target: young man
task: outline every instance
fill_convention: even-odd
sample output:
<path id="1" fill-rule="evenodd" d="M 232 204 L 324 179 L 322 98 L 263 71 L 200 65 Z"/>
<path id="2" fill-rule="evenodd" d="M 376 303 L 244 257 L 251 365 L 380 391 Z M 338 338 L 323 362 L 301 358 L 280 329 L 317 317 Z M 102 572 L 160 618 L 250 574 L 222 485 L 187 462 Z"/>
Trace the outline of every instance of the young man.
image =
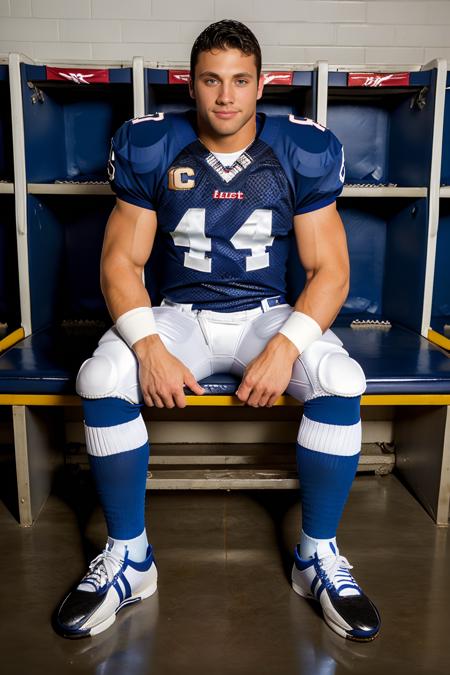
<path id="1" fill-rule="evenodd" d="M 333 133 L 306 119 L 293 116 L 268 117 L 255 111 L 263 91 L 259 43 L 246 26 L 236 21 L 221 21 L 206 28 L 192 47 L 190 90 L 197 112 L 175 114 L 157 113 L 129 121 L 120 128 L 113 139 L 110 161 L 110 180 L 118 200 L 107 224 L 101 264 L 102 290 L 115 325 L 103 336 L 94 355 L 81 366 L 76 387 L 83 399 L 87 445 L 91 465 L 110 534 L 104 551 L 91 563 L 87 573 L 58 609 L 58 628 L 67 638 L 98 634 L 114 622 L 117 611 L 126 604 L 148 597 L 156 590 L 157 574 L 144 523 L 145 486 L 149 452 L 146 428 L 139 411 L 141 406 L 184 407 L 184 386 L 201 396 L 200 380 L 214 372 L 228 370 L 243 377 L 236 393 L 241 402 L 254 406 L 271 406 L 285 390 L 305 404 L 298 437 L 297 456 L 302 492 L 302 527 L 294 555 L 292 586 L 298 594 L 320 600 L 327 624 L 341 636 L 357 640 L 372 640 L 381 626 L 378 612 L 350 574 L 351 565 L 340 554 L 334 537 L 356 471 L 361 441 L 360 398 L 366 386 L 363 369 L 348 355 L 339 339 L 329 329 L 349 293 L 349 265 L 345 233 L 334 203 L 344 182 L 343 150 Z M 285 269 L 292 228 L 308 281 L 292 309 L 285 301 Z M 151 253 L 157 228 L 161 239 L 163 304 L 153 309 L 142 279 L 142 270 Z"/>

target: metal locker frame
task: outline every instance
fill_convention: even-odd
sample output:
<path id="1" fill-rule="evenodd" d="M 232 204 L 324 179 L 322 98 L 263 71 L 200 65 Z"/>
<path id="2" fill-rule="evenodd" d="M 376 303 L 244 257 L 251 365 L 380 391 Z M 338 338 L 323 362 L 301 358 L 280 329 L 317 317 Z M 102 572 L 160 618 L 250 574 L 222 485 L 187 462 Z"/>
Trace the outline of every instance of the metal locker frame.
<path id="1" fill-rule="evenodd" d="M 18 492 L 20 521 L 21 526 L 31 526 L 36 519 L 50 492 L 53 476 L 60 466 L 62 461 L 61 447 L 63 438 L 63 411 L 61 407 L 52 408 L 37 406 L 13 405 L 13 422 Z M 26 56 L 16 53 L 10 53 L 9 60 L 14 157 L 15 205 L 21 311 L 22 326 L 27 337 L 32 334 L 28 248 L 27 207 L 27 195 L 28 187 L 25 158 L 25 139 L 20 64 L 24 63 L 35 65 L 40 65 Z M 144 114 L 143 57 L 134 57 L 132 64 L 132 86 L 134 115 L 138 116 Z M 117 67 L 118 63 L 94 63 L 84 64 L 77 63 L 77 67 Z M 61 62 L 48 61 L 45 65 L 64 66 Z"/>

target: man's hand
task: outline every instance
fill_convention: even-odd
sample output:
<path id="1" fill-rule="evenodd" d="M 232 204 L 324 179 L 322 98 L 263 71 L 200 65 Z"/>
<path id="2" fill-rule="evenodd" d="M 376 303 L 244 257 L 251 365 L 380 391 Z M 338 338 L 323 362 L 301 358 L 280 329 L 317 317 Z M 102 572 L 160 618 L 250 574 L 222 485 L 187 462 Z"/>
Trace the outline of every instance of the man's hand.
<path id="1" fill-rule="evenodd" d="M 200 386 L 189 369 L 178 359 L 171 354 L 166 348 L 158 335 L 150 335 L 137 342 L 133 347 L 139 361 L 139 376 L 142 394 L 146 405 L 150 407 L 166 408 L 172 408 L 176 406 L 182 408 L 186 406 L 185 395 L 183 389 L 184 384 L 199 396 L 204 393 L 204 389 Z"/>
<path id="2" fill-rule="evenodd" d="M 299 353 L 294 344 L 282 334 L 278 333 L 268 343 L 262 352 L 248 364 L 241 383 L 236 393 L 237 397 L 243 402 L 254 407 L 272 406 L 288 386 L 292 376 L 293 365 Z"/>

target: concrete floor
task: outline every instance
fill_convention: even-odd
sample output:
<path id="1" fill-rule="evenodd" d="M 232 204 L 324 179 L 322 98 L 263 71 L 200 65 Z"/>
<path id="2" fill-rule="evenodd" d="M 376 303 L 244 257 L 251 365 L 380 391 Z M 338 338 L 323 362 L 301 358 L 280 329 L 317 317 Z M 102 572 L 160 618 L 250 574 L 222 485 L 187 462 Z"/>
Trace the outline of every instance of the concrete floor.
<path id="1" fill-rule="evenodd" d="M 87 561 L 103 546 L 106 531 L 87 478 L 56 487 L 33 529 L 21 529 L 5 505 L 0 503 L 0 566 L 1 590 L 0 637 L 0 672 L 4 675 L 44 674 L 151 675 L 260 675 L 419 674 L 434 675 L 450 673 L 450 540 L 446 529 L 439 529 L 393 475 L 385 477 L 357 476 L 338 538 L 342 553 L 354 564 L 354 576 L 380 609 L 383 625 L 379 639 L 365 645 L 339 639 L 324 623 L 316 605 L 299 597 L 290 588 L 289 579 L 300 514 L 297 493 L 287 491 L 231 492 L 154 492 L 147 495 L 147 521 L 159 571 L 159 589 L 155 596 L 122 610 L 112 628 L 95 638 L 73 641 L 57 637 L 51 626 L 51 614 L 70 586 L 85 572 Z"/>

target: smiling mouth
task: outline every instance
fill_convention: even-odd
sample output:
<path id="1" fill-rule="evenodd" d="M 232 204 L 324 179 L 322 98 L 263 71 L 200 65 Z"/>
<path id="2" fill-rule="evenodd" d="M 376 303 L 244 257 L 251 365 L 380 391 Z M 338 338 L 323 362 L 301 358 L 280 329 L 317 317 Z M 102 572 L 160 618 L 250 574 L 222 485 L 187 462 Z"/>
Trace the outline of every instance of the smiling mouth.
<path id="1" fill-rule="evenodd" d="M 237 111 L 213 111 L 214 114 L 221 117 L 231 117 L 237 114 Z"/>

